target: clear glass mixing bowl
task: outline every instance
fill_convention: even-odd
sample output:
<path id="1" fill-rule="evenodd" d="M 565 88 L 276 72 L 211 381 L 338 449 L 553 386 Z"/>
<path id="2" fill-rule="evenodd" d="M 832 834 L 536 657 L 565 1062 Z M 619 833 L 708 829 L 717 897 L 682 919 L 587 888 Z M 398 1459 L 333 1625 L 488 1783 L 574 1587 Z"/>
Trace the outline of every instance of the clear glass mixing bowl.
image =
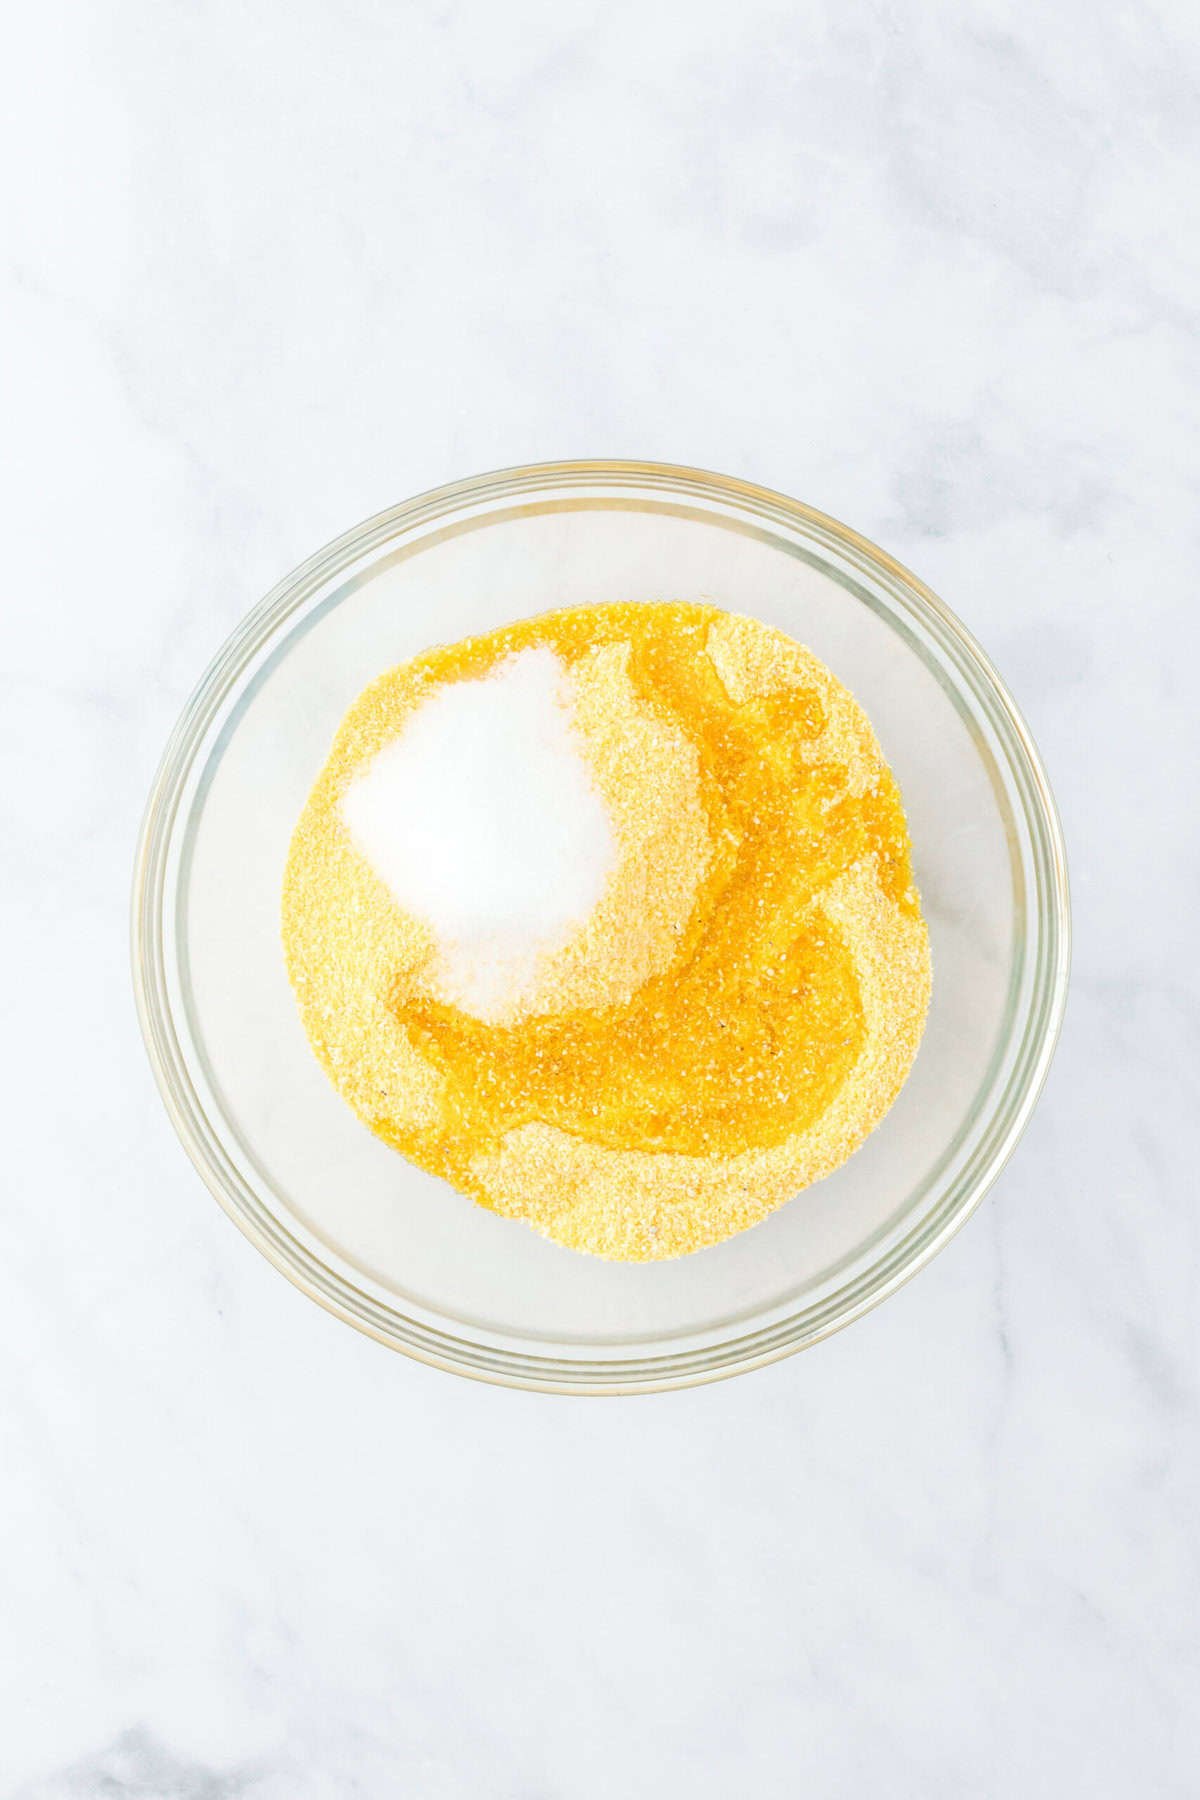
<path id="1" fill-rule="evenodd" d="M 928 1261 L 973 1210 L 1011 1152 L 1041 1089 L 1065 1005 L 1070 913 L 1062 837 L 1051 793 L 1028 730 L 989 661 L 944 604 L 888 556 L 846 527 L 774 492 L 699 471 L 645 463 L 581 462 L 508 470 L 438 489 L 367 521 L 312 557 L 261 602 L 224 646 L 196 688 L 170 740 L 152 790 L 137 859 L 133 916 L 134 977 L 141 1024 L 164 1101 L 188 1153 L 221 1205 L 276 1266 L 326 1308 L 387 1344 L 440 1367 L 506 1384 L 563 1391 L 623 1392 L 683 1385 L 739 1372 L 809 1345 L 867 1311 Z M 474 1205 L 383 1146 L 347 1110 L 316 1063 L 301 1028 L 283 967 L 278 924 L 281 877 L 290 832 L 344 710 L 371 677 L 420 650 L 549 608 L 614 600 L 697 599 L 754 615 L 807 643 L 865 705 L 902 787 L 933 949 L 934 991 L 927 1032 L 911 1078 L 883 1124 L 846 1166 L 740 1237 L 675 1262 L 621 1266 L 574 1254 Z"/>

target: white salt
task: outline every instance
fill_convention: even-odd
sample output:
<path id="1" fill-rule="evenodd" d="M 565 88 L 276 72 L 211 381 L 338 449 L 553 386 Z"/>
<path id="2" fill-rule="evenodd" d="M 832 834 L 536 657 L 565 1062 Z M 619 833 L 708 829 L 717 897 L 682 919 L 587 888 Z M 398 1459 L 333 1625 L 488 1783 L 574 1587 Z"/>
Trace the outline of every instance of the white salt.
<path id="1" fill-rule="evenodd" d="M 541 956 L 570 940 L 600 899 L 617 852 L 608 811 L 592 777 L 572 722 L 567 671 L 552 650 L 540 648 L 517 653 L 484 678 L 439 687 L 345 791 L 341 812 L 355 844 L 401 906 L 430 925 L 438 941 L 437 985 L 446 997 L 481 1017 L 495 1016 L 532 986 Z"/>

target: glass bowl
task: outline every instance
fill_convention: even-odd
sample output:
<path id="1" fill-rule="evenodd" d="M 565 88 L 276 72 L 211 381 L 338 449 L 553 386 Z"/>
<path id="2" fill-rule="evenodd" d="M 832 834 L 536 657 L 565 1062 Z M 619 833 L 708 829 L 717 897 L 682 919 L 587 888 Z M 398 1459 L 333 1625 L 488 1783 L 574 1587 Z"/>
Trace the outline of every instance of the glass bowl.
<path id="1" fill-rule="evenodd" d="M 1065 1003 L 1069 945 L 1068 881 L 1056 809 L 1030 733 L 989 661 L 944 604 L 887 555 L 836 521 L 761 487 L 695 470 L 652 464 L 578 461 L 499 472 L 438 489 L 370 519 L 313 556 L 256 606 L 215 658 L 176 724 L 151 793 L 135 868 L 133 972 L 142 1029 L 165 1104 L 188 1153 L 223 1208 L 272 1262 L 316 1301 L 384 1343 L 441 1368 L 523 1388 L 613 1393 L 681 1386 L 743 1371 L 812 1344 L 872 1308 L 927 1262 L 975 1208 L 1018 1140 L 1046 1075 Z M 290 832 L 343 712 L 370 678 L 420 650 L 547 609 L 613 600 L 694 599 L 751 614 L 808 644 L 864 704 L 902 788 L 933 950 L 934 988 L 927 1030 L 912 1076 L 882 1125 L 844 1167 L 741 1236 L 674 1262 L 624 1266 L 573 1253 L 476 1206 L 375 1140 L 337 1096 L 309 1050 L 285 975 L 279 935 L 280 884 Z"/>

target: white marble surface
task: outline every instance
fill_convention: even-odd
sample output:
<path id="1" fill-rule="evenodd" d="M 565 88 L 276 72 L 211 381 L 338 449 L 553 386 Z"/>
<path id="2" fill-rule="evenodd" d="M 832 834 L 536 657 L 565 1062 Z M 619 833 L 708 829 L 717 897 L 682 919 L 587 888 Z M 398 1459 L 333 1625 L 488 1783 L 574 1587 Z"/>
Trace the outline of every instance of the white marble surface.
<path id="1" fill-rule="evenodd" d="M 1193 0 L 913 3 L 380 4 L 380 0 L 119 0 L 105 8 L 49 0 L 9 20 L 3 128 L 4 746 L 5 1196 L 0 1223 L 0 1793 L 7 1800 L 377 1800 L 610 1800 L 614 1796 L 1193 1796 L 1197 1791 L 1197 1340 L 1200 988 L 1197 978 L 1197 346 L 1200 27 Z M 314 547 L 372 510 L 443 480 L 522 460 L 612 454 L 694 462 L 777 485 L 862 528 L 920 571 L 983 637 L 1026 709 L 1059 792 L 1073 862 L 1078 957 L 1065 1037 L 1036 1121 L 984 1209 L 930 1270 L 873 1316 L 811 1354 L 728 1385 L 634 1402 L 576 1403 L 478 1388 L 395 1358 L 318 1312 L 238 1237 L 191 1173 L 154 1093 L 132 1017 L 124 938 L 129 867 L 143 797 L 164 736 L 201 665 L 259 593 Z"/>

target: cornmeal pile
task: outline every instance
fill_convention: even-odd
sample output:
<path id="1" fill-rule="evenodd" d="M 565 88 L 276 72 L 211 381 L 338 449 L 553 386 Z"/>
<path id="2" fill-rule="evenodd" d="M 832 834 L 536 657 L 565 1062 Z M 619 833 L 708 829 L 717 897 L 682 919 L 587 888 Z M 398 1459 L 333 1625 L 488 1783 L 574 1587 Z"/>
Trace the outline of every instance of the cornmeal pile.
<path id="1" fill-rule="evenodd" d="M 571 608 L 424 654 L 373 682 L 348 712 L 293 836 L 284 885 L 283 934 L 288 970 L 312 1047 L 342 1095 L 380 1138 L 466 1194 L 572 1248 L 626 1261 L 674 1257 L 714 1243 L 752 1224 L 849 1157 L 893 1103 L 917 1053 L 930 993 L 930 957 L 899 794 L 862 709 L 814 656 L 778 631 L 708 606 L 657 603 Z M 447 683 L 481 680 L 531 649 L 559 658 L 576 741 L 606 808 L 617 851 L 595 906 L 510 995 L 468 1011 L 433 923 L 404 908 L 355 843 L 342 809 L 347 792 L 425 701 Z"/>

